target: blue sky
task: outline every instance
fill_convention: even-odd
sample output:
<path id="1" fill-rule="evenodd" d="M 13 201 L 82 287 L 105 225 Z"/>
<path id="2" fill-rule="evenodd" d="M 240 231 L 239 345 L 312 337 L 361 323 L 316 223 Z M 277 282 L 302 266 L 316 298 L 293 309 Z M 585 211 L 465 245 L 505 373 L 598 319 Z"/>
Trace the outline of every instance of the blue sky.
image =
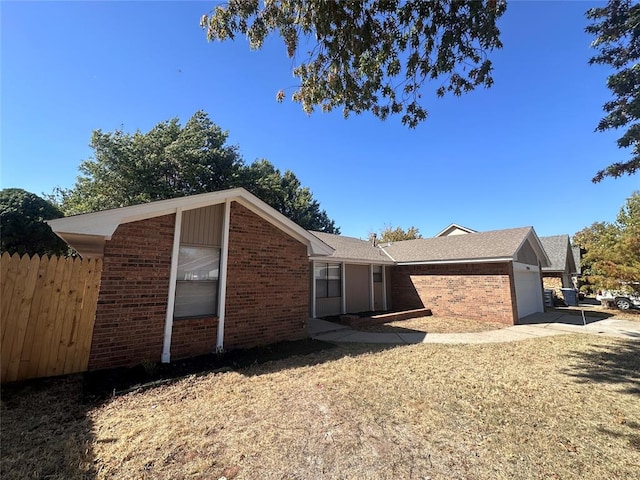
<path id="1" fill-rule="evenodd" d="M 590 180 L 596 171 L 613 162 L 627 159 L 628 153 L 616 147 L 617 132 L 595 133 L 594 129 L 602 115 L 602 104 L 611 97 L 606 87 L 607 68 L 587 65 L 594 52 L 584 31 L 586 9 L 605 2 L 511 2 L 500 22 L 504 49 L 493 53 L 495 85 L 460 97 L 432 98 L 436 85 L 427 85 L 429 119 L 412 131 L 393 118 L 383 122 L 368 114 L 343 119 L 340 112 L 307 116 L 296 102 L 276 103 L 276 92 L 283 87 L 290 98 L 296 83 L 283 43 L 275 37 L 260 51 L 250 51 L 246 40 L 209 44 L 199 26 L 200 15 L 211 10 L 216 2 L 2 2 L 1 7 L 1 187 L 20 187 L 39 195 L 74 185 L 79 163 L 93 154 L 88 146 L 92 130 L 147 131 L 160 121 L 178 117 L 183 124 L 199 108 L 229 134 L 229 144 L 237 144 L 246 163 L 265 157 L 282 170 L 292 170 L 346 235 L 362 237 L 387 225 L 418 228 L 424 236 L 432 236 L 453 222 L 481 231 L 533 225 L 539 235 L 572 234 L 596 221 L 612 221 L 632 191 L 640 188 L 640 175 L 607 180 L 594 185 Z"/>

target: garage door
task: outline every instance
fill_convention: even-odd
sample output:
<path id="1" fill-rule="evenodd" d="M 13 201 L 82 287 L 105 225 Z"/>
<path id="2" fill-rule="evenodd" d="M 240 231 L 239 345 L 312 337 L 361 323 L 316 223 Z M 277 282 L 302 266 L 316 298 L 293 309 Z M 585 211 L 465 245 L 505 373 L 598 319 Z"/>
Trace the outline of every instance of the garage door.
<path id="1" fill-rule="evenodd" d="M 541 286 L 540 274 L 537 266 L 521 264 L 514 262 L 514 277 L 516 296 L 516 301 L 519 319 L 531 314 L 544 311 L 542 285 Z"/>

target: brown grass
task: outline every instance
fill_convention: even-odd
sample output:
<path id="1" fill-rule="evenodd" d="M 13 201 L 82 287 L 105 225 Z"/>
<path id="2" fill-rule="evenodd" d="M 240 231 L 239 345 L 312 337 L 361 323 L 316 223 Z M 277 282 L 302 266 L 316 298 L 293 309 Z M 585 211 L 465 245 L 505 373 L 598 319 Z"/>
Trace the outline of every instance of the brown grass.
<path id="1" fill-rule="evenodd" d="M 258 365 L 239 371 L 185 378 L 174 384 L 120 396 L 93 407 L 79 404 L 80 379 L 48 381 L 2 392 L 2 478 L 124 478 L 349 479 L 635 479 L 640 468 L 640 343 L 576 335 L 567 335 L 512 343 L 491 345 L 443 345 L 427 344 L 387 348 L 348 344 L 326 351 Z"/>
<path id="2" fill-rule="evenodd" d="M 391 322 L 383 324 L 358 327 L 358 330 L 374 332 L 399 333 L 412 331 L 432 333 L 454 333 L 477 332 L 500 329 L 508 325 L 494 322 L 484 322 L 457 317 L 441 316 L 426 316 L 411 319 Z"/>

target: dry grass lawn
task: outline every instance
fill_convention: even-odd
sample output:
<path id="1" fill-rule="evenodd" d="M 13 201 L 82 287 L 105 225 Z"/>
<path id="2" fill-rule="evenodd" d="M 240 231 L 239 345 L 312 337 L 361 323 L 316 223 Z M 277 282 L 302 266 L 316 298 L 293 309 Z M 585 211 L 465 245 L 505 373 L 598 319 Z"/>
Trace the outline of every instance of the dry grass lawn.
<path id="1" fill-rule="evenodd" d="M 484 322 L 457 317 L 441 316 L 425 316 L 416 318 L 398 321 L 390 322 L 383 324 L 358 327 L 358 330 L 374 332 L 384 332 L 393 333 L 413 331 L 433 333 L 453 333 L 478 332 L 503 328 L 508 325 L 495 322 Z"/>
<path id="2" fill-rule="evenodd" d="M 80 403 L 82 383 L 79 377 L 35 382 L 19 388 L 3 388 L 1 419 L 1 478 L 196 479 L 482 479 L 636 479 L 640 470 L 640 343 L 575 334 L 504 344 L 484 345 L 444 345 L 426 344 L 388 348 L 359 345 L 345 345 L 309 355 L 293 357 L 231 372 L 188 377 L 174 383 L 116 397 L 94 406 Z"/>

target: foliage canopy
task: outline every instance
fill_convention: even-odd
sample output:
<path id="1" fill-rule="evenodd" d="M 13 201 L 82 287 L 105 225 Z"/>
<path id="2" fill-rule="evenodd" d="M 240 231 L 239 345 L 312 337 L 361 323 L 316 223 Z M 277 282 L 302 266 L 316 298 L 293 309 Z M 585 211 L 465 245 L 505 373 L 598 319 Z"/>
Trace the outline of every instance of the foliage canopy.
<path id="1" fill-rule="evenodd" d="M 606 116 L 599 121 L 596 131 L 602 131 L 627 127 L 626 131 L 617 141 L 619 148 L 631 148 L 631 158 L 625 162 L 616 162 L 597 172 L 592 181 L 596 183 L 609 176 L 616 178 L 626 174 L 630 175 L 640 170 L 640 97 L 640 66 L 638 62 L 640 55 L 640 4 L 627 0 L 609 0 L 605 7 L 591 8 L 586 15 L 593 23 L 586 27 L 586 31 L 595 36 L 592 46 L 600 51 L 590 59 L 590 64 L 599 64 L 611 66 L 616 72 L 608 77 L 607 84 L 613 95 L 613 99 L 603 105 Z"/>
<path id="2" fill-rule="evenodd" d="M 376 241 L 385 243 L 388 242 L 395 242 L 422 238 L 418 228 L 413 226 L 409 227 L 406 231 L 400 226 L 394 228 L 390 225 L 385 225 L 379 233 L 370 233 L 369 238 L 371 240 L 375 239 Z"/>
<path id="3" fill-rule="evenodd" d="M 578 246 L 586 252 L 582 259 L 583 273 L 589 283 L 599 289 L 633 292 L 640 295 L 640 192 L 635 191 L 627 200 L 613 223 L 597 222 L 575 234 L 573 244 Z"/>
<path id="4" fill-rule="evenodd" d="M 228 134 L 210 120 L 206 113 L 198 111 L 182 127 L 177 119 L 161 122 L 145 133 L 138 131 L 132 134 L 117 130 L 113 132 L 93 131 L 90 147 L 94 150 L 94 158 L 83 161 L 79 168 L 81 173 L 74 187 L 68 190 L 58 189 L 52 197 L 66 214 L 78 214 L 171 198 L 238 187 L 245 188 L 304 228 L 339 234 L 339 230 L 313 197 L 309 188 L 303 187 L 293 172 L 287 171 L 283 174 L 265 159 L 246 166 L 236 147 L 227 144 Z"/>
<path id="5" fill-rule="evenodd" d="M 0 222 L 2 231 L 0 237 L 0 251 L 4 252 L 32 255 L 54 255 L 65 254 L 68 250 L 66 243 L 54 234 L 50 227 L 44 221 L 64 216 L 56 206 L 34 194 L 18 188 L 8 188 L 0 191 Z"/>
<path id="6" fill-rule="evenodd" d="M 252 49 L 260 49 L 269 34 L 277 32 L 283 38 L 289 58 L 295 58 L 300 50 L 308 48 L 307 57 L 294 68 L 293 73 L 301 83 L 292 100 L 301 103 L 304 111 L 311 114 L 317 106 L 326 112 L 341 107 L 344 117 L 368 111 L 383 120 L 392 114 L 401 114 L 403 123 L 413 128 L 429 114 L 421 101 L 421 89 L 426 81 L 438 81 L 435 93 L 440 97 L 450 92 L 458 96 L 479 86 L 490 87 L 493 83 L 488 52 L 502 47 L 496 22 L 506 9 L 504 0 L 463 0 L 403 1 L 395 0 L 333 1 L 291 0 L 282 1 L 230 0 L 202 17 L 201 24 L 209 40 L 233 40 L 236 35 L 246 35 Z M 286 95 L 281 89 L 276 98 L 281 102 Z"/>

